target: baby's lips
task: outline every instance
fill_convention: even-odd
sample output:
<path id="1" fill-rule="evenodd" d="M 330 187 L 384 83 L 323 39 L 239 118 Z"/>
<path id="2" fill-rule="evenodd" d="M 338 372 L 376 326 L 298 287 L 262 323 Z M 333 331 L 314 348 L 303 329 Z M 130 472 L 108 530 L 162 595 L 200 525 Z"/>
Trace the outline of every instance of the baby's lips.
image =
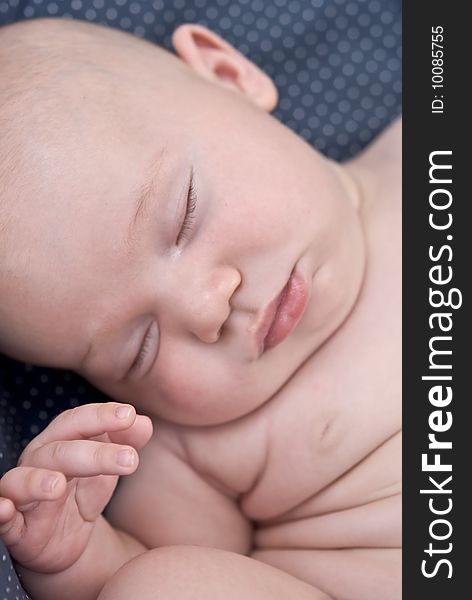
<path id="1" fill-rule="evenodd" d="M 281 296 L 280 301 L 275 313 L 273 321 L 267 334 L 264 340 L 264 351 L 277 345 L 285 339 L 295 329 L 302 317 L 307 307 L 309 295 L 308 287 L 304 278 L 296 269 L 294 269 Z"/>

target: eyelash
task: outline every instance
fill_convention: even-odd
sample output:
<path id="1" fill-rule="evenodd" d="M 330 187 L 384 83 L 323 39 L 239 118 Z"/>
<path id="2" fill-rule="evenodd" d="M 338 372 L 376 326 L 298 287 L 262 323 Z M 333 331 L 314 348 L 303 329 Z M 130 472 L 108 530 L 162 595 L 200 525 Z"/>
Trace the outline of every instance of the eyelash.
<path id="1" fill-rule="evenodd" d="M 139 352 L 136 358 L 130 368 L 130 371 L 134 371 L 138 369 L 143 364 L 144 360 L 150 349 L 151 329 L 152 323 L 147 330 L 146 334 L 144 338 Z"/>
<path id="2" fill-rule="evenodd" d="M 194 214 L 196 206 L 197 201 L 197 197 L 193 179 L 193 171 L 192 173 L 188 193 L 186 212 L 184 220 L 177 238 L 176 244 L 179 245 L 181 242 L 186 240 L 190 231 L 191 231 L 195 218 Z"/>

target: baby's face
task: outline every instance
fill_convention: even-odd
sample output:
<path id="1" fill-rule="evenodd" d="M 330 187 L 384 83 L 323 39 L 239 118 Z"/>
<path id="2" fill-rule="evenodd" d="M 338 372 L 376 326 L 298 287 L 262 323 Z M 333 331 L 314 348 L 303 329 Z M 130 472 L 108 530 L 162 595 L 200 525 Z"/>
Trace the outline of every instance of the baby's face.
<path id="1" fill-rule="evenodd" d="M 345 319 L 359 291 L 364 270 L 364 250 L 359 215 L 330 163 L 243 95 L 196 77 L 187 67 L 173 70 L 172 61 L 164 78 L 159 75 L 161 56 L 153 69 L 152 46 L 145 58 L 104 85 L 81 76 L 65 89 L 64 114 L 58 115 L 58 126 L 27 145 L 33 171 L 28 200 L 18 203 L 16 245 L 12 266 L 15 276 L 6 282 L 7 298 L 3 307 L 11 325 L 6 351 L 27 361 L 74 369 L 113 397 L 130 402 L 152 414 L 187 424 L 212 424 L 236 418 L 260 406 L 283 386 L 294 372 Z M 308 301 L 300 320 L 291 320 L 284 334 L 263 347 L 268 305 L 280 294 L 293 273 Z"/>

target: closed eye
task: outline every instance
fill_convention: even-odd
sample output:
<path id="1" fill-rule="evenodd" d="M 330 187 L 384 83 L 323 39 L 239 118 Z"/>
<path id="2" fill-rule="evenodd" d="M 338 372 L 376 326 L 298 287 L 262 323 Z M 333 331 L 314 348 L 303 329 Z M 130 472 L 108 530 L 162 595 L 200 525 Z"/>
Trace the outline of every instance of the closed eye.
<path id="1" fill-rule="evenodd" d="M 182 224 L 177 238 L 176 243 L 178 245 L 187 239 L 192 229 L 193 224 L 195 219 L 195 210 L 197 201 L 197 197 L 194 182 L 193 170 L 192 170 L 190 178 L 187 196 L 187 201 L 185 215 L 184 219 Z"/>
<path id="2" fill-rule="evenodd" d="M 156 324 L 153 321 L 149 326 L 146 332 L 145 336 L 143 340 L 138 354 L 132 364 L 128 372 L 129 373 L 139 370 L 143 364 L 145 360 L 151 349 L 155 327 L 152 327 Z"/>

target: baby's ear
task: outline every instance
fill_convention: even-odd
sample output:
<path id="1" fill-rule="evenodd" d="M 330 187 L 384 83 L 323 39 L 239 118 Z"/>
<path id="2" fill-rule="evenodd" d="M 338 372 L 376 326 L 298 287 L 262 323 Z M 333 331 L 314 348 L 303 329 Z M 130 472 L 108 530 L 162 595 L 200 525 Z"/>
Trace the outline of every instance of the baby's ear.
<path id="1" fill-rule="evenodd" d="M 277 91 L 271 79 L 265 73 L 219 36 L 202 26 L 195 24 L 185 24 L 178 27 L 173 34 L 172 41 L 177 54 L 197 73 L 202 77 L 207 80 L 243 94 L 261 108 L 269 112 L 275 108 L 278 96 Z"/>

